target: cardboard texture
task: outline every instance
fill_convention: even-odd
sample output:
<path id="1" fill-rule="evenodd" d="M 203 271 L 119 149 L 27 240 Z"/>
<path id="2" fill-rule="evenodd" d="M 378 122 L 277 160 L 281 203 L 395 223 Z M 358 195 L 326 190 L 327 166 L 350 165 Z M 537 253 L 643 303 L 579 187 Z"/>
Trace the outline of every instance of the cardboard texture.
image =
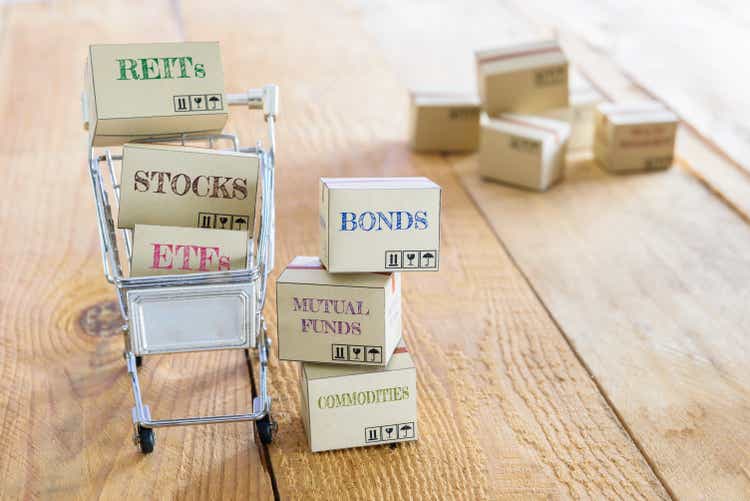
<path id="1" fill-rule="evenodd" d="M 480 108 L 478 96 L 467 96 L 444 93 L 434 93 L 414 92 L 411 97 L 410 122 L 410 146 L 417 152 L 463 152 L 477 150 L 479 137 L 479 122 Z"/>
<path id="2" fill-rule="evenodd" d="M 115 145 L 138 139 L 185 133 L 219 133 L 228 119 L 223 70 L 218 42 L 184 42 L 178 43 L 120 44 L 90 45 L 86 73 L 86 103 L 89 135 L 94 146 Z"/>
<path id="3" fill-rule="evenodd" d="M 564 173 L 564 161 L 570 128 L 566 122 L 546 118 L 505 114 L 493 120 L 483 113 L 481 121 L 480 150 L 478 159 L 480 175 L 485 178 L 533 190 L 544 191 L 562 178 Z"/>
<path id="4" fill-rule="evenodd" d="M 252 237 L 254 227 L 259 161 L 256 155 L 208 149 L 146 144 L 126 144 L 123 148 L 121 183 L 121 198 L 118 219 L 118 228 L 133 228 L 135 224 L 144 224 L 221 229 L 244 230 Z"/>
<path id="5" fill-rule="evenodd" d="M 564 107 L 568 106 L 569 89 L 568 84 L 568 61 L 562 50 L 556 41 L 543 41 L 495 49 L 479 51 L 475 54 L 479 95 L 484 109 L 491 116 L 506 112 L 525 113 L 536 113 L 544 110 Z"/>
<path id="6" fill-rule="evenodd" d="M 294 259 L 277 280 L 277 323 L 279 359 L 344 364 L 377 365 L 383 366 L 387 364 L 401 336 L 402 321 L 401 314 L 401 281 L 399 273 L 332 274 L 325 270 L 317 257 L 300 257 Z"/>
<path id="7" fill-rule="evenodd" d="M 401 342 L 387 366 L 380 368 L 328 365 L 305 363 L 301 364 L 301 375 L 302 417 L 307 434 L 310 448 L 312 452 L 417 440 L 418 436 L 416 370 L 405 345 Z"/>
<path id="8" fill-rule="evenodd" d="M 189 228 L 138 224 L 135 227 L 133 239 L 133 250 L 130 276 L 134 277 L 158 275 L 167 275 L 217 271 L 241 270 L 247 267 L 248 233 L 239 231 Z"/>
<path id="9" fill-rule="evenodd" d="M 424 177 L 398 178 L 321 178 L 320 190 L 321 260 L 328 270 L 333 273 L 408 271 L 437 271 L 439 267 L 441 187 Z"/>
<path id="10" fill-rule="evenodd" d="M 597 160 L 605 169 L 614 172 L 625 172 L 643 170 L 656 170 L 669 168 L 672 164 L 678 121 L 678 117 L 661 103 L 650 101 L 631 103 L 602 103 L 597 107 L 595 115 L 595 136 L 594 153 Z"/>

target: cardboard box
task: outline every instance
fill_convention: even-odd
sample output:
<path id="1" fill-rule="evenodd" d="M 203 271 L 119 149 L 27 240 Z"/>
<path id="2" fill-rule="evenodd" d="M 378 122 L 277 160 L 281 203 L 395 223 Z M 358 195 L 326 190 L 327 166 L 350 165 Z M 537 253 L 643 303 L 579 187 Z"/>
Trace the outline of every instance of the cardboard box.
<path id="1" fill-rule="evenodd" d="M 279 359 L 344 364 L 377 365 L 383 366 L 387 364 L 401 337 L 402 328 L 401 307 L 401 281 L 399 273 L 331 274 L 323 268 L 319 258 L 299 256 L 292 261 L 277 280 L 277 323 Z"/>
<path id="2" fill-rule="evenodd" d="M 463 152 L 476 150 L 478 146 L 480 105 L 478 97 L 455 94 L 414 92 L 411 97 L 410 124 L 410 146 L 417 152 Z"/>
<path id="3" fill-rule="evenodd" d="M 437 271 L 439 267 L 441 188 L 429 179 L 422 177 L 404 177 L 400 178 L 321 178 L 320 191 L 321 261 L 331 273 L 406 271 Z"/>
<path id="4" fill-rule="evenodd" d="M 254 227 L 259 161 L 257 155 L 200 148 L 145 144 L 126 144 L 123 148 L 121 180 L 121 198 L 118 219 L 118 228 L 133 228 L 135 224 L 144 224 L 221 229 L 244 230 L 252 237 Z"/>
<path id="5" fill-rule="evenodd" d="M 672 165 L 678 121 L 678 117 L 661 103 L 650 101 L 635 103 L 603 103 L 597 107 L 595 120 L 596 126 L 594 151 L 595 157 L 605 169 L 614 172 L 624 172 L 642 170 L 655 170 L 668 168 Z"/>
<path id="6" fill-rule="evenodd" d="M 479 95 L 485 111 L 492 116 L 507 112 L 524 113 L 536 113 L 544 110 L 568 106 L 568 61 L 562 50 L 556 41 L 539 42 L 481 51 L 475 54 Z"/>
<path id="7" fill-rule="evenodd" d="M 189 228 L 137 224 L 134 231 L 130 277 L 158 275 L 167 275 L 217 271 L 241 270 L 247 267 L 248 235 L 241 231 Z"/>
<path id="8" fill-rule="evenodd" d="M 219 133 L 228 119 L 223 72 L 218 42 L 183 42 L 178 43 L 120 44 L 90 45 L 86 71 L 85 110 L 88 118 L 87 127 L 94 146 L 116 145 L 142 138 L 187 133 Z"/>
<path id="9" fill-rule="evenodd" d="M 533 190 L 544 191 L 563 177 L 566 148 L 570 131 L 568 123 L 554 119 L 508 114 L 492 119 L 483 113 L 481 125 L 480 150 L 478 159 L 480 175 L 485 178 Z"/>
<path id="10" fill-rule="evenodd" d="M 314 452 L 329 450 L 418 440 L 416 369 L 405 345 L 400 343 L 387 367 L 382 368 L 342 366 L 307 363 L 301 363 L 301 373 L 302 417 L 307 434 L 310 448 Z"/>
<path id="11" fill-rule="evenodd" d="M 570 124 L 571 130 L 568 145 L 568 151 L 592 151 L 594 143 L 595 115 L 596 107 L 604 101 L 603 96 L 595 89 L 577 72 L 570 72 L 570 78 L 569 107 L 553 109 L 541 112 L 539 116 L 565 121 Z"/>

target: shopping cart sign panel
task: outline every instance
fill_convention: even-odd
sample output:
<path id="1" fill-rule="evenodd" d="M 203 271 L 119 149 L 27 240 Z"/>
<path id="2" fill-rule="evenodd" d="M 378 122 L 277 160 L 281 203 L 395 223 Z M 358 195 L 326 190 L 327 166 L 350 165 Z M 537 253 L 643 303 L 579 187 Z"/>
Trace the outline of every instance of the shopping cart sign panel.
<path id="1" fill-rule="evenodd" d="M 255 315 L 255 286 L 251 283 L 204 285 L 134 289 L 128 291 L 127 296 L 130 313 L 130 328 L 134 353 L 140 355 L 189 351 L 248 348 L 252 342 L 251 334 Z"/>

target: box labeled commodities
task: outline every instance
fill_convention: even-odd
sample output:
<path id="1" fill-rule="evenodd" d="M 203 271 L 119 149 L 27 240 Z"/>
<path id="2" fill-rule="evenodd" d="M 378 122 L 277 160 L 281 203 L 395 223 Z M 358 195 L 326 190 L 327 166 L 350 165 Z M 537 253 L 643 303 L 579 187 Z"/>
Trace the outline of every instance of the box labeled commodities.
<path id="1" fill-rule="evenodd" d="M 478 159 L 480 175 L 484 178 L 543 192 L 564 175 L 564 160 L 570 129 L 569 123 L 553 119 L 510 114 L 504 114 L 493 120 L 483 113 L 480 141 L 480 150 Z"/>
<path id="2" fill-rule="evenodd" d="M 378 273 L 332 274 L 325 270 L 318 257 L 307 257 L 299 256 L 290 263 L 277 281 L 277 306 L 279 359 L 346 364 L 375 365 L 385 366 L 388 362 L 401 337 L 401 282 L 399 273 Z"/>
<path id="3" fill-rule="evenodd" d="M 302 416 L 312 452 L 328 450 L 418 440 L 416 370 L 410 355 L 402 341 L 396 349 L 387 367 L 361 367 L 320 364 L 305 362 L 301 364 L 301 374 Z"/>
<path id="4" fill-rule="evenodd" d="M 477 96 L 443 93 L 420 93 L 416 92 L 411 94 L 410 133 L 410 146 L 417 152 L 455 152 L 474 151 L 478 148 L 480 104 Z"/>
<path id="5" fill-rule="evenodd" d="M 441 187 L 425 177 L 397 177 L 393 178 L 321 178 L 320 193 L 321 260 L 326 268 L 333 273 L 405 271 L 437 271 L 439 266 Z"/>
<path id="6" fill-rule="evenodd" d="M 540 116 L 551 118 L 568 122 L 572 126 L 568 143 L 568 150 L 593 151 L 596 107 L 605 100 L 600 93 L 595 89 L 581 76 L 576 72 L 571 72 L 570 77 L 569 107 L 548 110 L 540 113 Z"/>
<path id="7" fill-rule="evenodd" d="M 544 41 L 475 52 L 479 94 L 485 111 L 491 115 L 507 112 L 524 113 L 535 113 L 548 109 L 564 107 L 568 106 L 568 61 L 562 50 L 556 41 Z"/>
<path id="8" fill-rule="evenodd" d="M 118 219 L 118 228 L 133 228 L 135 224 L 145 224 L 235 230 L 242 230 L 252 235 L 254 225 L 259 166 L 257 155 L 211 149 L 147 144 L 126 144 L 123 148 L 121 180 L 121 198 Z"/>
<path id="9" fill-rule="evenodd" d="M 248 234 L 241 231 L 206 229 L 136 224 L 133 236 L 133 250 L 130 276 L 135 277 L 157 275 L 167 275 L 219 271 L 240 270 L 247 267 Z"/>
<path id="10" fill-rule="evenodd" d="M 86 71 L 86 92 L 84 96 L 84 106 L 90 138 L 95 146 L 115 145 L 141 138 L 188 133 L 216 133 L 221 131 L 228 118 L 223 72 L 218 42 L 184 42 L 180 43 L 118 44 L 90 45 Z"/>
<path id="11" fill-rule="evenodd" d="M 594 151 L 595 157 L 605 169 L 614 172 L 665 169 L 672 165 L 678 121 L 677 116 L 660 103 L 651 101 L 636 103 L 602 103 L 597 108 L 595 118 L 595 138 Z"/>

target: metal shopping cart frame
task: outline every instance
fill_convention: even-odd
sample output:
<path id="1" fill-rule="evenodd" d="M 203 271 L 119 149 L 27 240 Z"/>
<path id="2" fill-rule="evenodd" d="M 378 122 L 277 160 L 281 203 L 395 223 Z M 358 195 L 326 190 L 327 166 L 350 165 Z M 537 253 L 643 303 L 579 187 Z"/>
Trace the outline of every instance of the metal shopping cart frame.
<path id="1" fill-rule="evenodd" d="M 252 110 L 262 110 L 265 119 L 269 144 L 265 150 L 259 140 L 255 147 L 241 147 L 237 136 L 232 134 L 192 135 L 185 134 L 146 140 L 150 142 L 189 144 L 206 141 L 212 149 L 219 141 L 231 141 L 232 150 L 256 156 L 259 160 L 260 212 L 257 244 L 249 238 L 247 267 L 241 270 L 189 274 L 126 278 L 123 274 L 116 232 L 105 178 L 109 177 L 110 191 L 119 207 L 120 190 L 114 163 L 122 160 L 122 154 L 114 154 L 108 149 L 99 155 L 89 143 L 89 170 L 95 202 L 104 274 L 108 282 L 115 286 L 121 315 L 124 321 L 125 356 L 135 404 L 132 410 L 135 443 L 143 453 L 152 453 L 155 443 L 154 428 L 232 422 L 255 421 L 259 436 L 263 443 L 270 443 L 277 427 L 271 416 L 271 399 L 268 393 L 268 362 L 270 342 L 262 312 L 266 296 L 268 277 L 274 265 L 275 216 L 275 124 L 278 108 L 278 88 L 273 84 L 239 94 L 227 94 L 228 105 L 243 105 Z M 250 413 L 162 419 L 152 419 L 149 406 L 144 404 L 138 378 L 138 370 L 142 357 L 147 355 L 225 349 L 244 349 L 249 366 L 251 348 L 258 351 L 259 365 L 259 384 L 256 390 L 253 377 L 253 407 Z M 132 257 L 132 231 L 122 228 L 121 239 L 130 264 Z M 87 103 L 84 94 L 83 108 L 85 118 Z M 221 314 L 215 317 L 209 315 L 212 311 Z"/>

